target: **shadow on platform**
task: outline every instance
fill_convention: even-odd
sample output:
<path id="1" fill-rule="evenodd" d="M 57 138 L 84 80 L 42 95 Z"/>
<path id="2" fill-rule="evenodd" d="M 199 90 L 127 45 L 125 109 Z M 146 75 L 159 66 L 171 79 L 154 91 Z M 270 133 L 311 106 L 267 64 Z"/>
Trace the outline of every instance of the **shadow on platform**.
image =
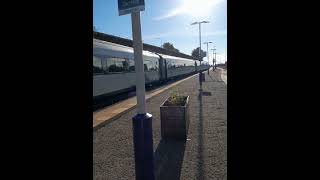
<path id="1" fill-rule="evenodd" d="M 180 179 L 182 163 L 184 158 L 185 146 L 186 142 L 184 141 L 168 140 L 164 140 L 162 139 L 159 144 L 155 153 L 155 174 L 156 180 L 178 180 Z"/>
<path id="2" fill-rule="evenodd" d="M 155 180 L 179 180 L 181 175 L 181 171 L 184 155 L 186 145 L 186 141 L 166 140 L 162 139 L 159 144 L 157 148 L 154 156 L 155 168 Z M 196 177 L 189 177 L 195 179 L 201 179 L 201 180 L 205 179 L 204 162 L 204 139 L 203 135 L 204 131 L 203 122 L 204 121 L 203 116 L 203 108 L 202 99 L 203 94 L 199 92 L 198 96 L 199 114 L 199 119 L 197 127 L 198 133 L 197 142 L 198 140 L 198 147 L 197 151 L 198 163 L 196 171 Z"/>
<path id="3" fill-rule="evenodd" d="M 200 91 L 198 95 L 199 109 L 199 117 L 198 134 L 198 143 L 199 143 L 197 151 L 198 151 L 198 155 L 199 159 L 197 169 L 197 178 L 195 178 L 201 180 L 205 179 L 204 174 L 204 158 L 203 154 L 204 148 L 204 139 L 203 135 L 204 131 L 203 126 L 203 110 L 202 97 L 203 95 Z"/>

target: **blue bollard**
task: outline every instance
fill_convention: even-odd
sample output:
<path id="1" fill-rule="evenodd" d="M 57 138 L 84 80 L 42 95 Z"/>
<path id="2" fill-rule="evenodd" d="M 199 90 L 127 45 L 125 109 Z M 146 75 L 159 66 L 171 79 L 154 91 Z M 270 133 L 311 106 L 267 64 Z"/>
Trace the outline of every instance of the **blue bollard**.
<path id="1" fill-rule="evenodd" d="M 154 170 L 153 149 L 152 127 L 152 115 L 148 113 L 144 114 L 138 114 L 132 118 L 133 122 L 133 134 L 134 146 L 135 164 L 136 180 L 154 180 Z"/>

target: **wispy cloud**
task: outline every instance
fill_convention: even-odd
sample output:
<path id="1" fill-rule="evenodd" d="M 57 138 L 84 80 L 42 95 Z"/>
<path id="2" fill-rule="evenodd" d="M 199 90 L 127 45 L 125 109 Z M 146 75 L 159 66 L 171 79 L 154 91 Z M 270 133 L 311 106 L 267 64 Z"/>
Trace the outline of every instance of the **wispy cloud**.
<path id="1" fill-rule="evenodd" d="M 204 16 L 211 12 L 212 8 L 224 1 L 225 0 L 184 0 L 182 4 L 179 6 L 171 10 L 165 14 L 157 17 L 153 18 L 153 20 L 157 21 L 166 19 L 174 17 L 180 15 L 185 14 L 189 14 L 193 16 Z"/>
<path id="2" fill-rule="evenodd" d="M 153 20 L 157 21 L 173 17 L 183 13 L 185 11 L 183 7 L 179 7 L 175 9 L 174 9 L 167 13 L 168 14 L 163 15 L 153 18 Z"/>
<path id="3" fill-rule="evenodd" d="M 146 35 L 143 36 L 143 40 L 150 40 L 159 38 L 170 37 L 186 37 L 190 36 L 197 37 L 199 36 L 198 33 L 194 33 L 186 31 L 173 31 L 169 32 L 160 33 L 156 34 Z M 205 32 L 201 35 L 202 37 L 215 36 L 223 36 L 227 35 L 227 30 L 216 30 L 218 31 Z"/>
<path id="4" fill-rule="evenodd" d="M 206 32 L 201 35 L 203 36 L 222 36 L 227 35 L 227 30 L 217 30 L 219 31 Z"/>
<path id="5" fill-rule="evenodd" d="M 165 33 L 161 33 L 148 35 L 143 36 L 143 39 L 146 40 L 150 40 L 159 38 L 168 37 L 175 35 L 175 32 L 163 32 Z"/>

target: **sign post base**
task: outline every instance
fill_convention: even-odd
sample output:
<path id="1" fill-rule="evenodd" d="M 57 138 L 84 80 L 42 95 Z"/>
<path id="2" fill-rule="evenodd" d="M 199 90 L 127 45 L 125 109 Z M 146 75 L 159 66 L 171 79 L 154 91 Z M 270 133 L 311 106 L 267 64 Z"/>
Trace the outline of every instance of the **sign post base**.
<path id="1" fill-rule="evenodd" d="M 144 114 L 138 114 L 132 118 L 133 124 L 133 136 L 134 146 L 135 164 L 136 180 L 153 180 L 155 179 L 154 175 L 153 150 L 152 126 L 152 115 L 148 113 Z"/>

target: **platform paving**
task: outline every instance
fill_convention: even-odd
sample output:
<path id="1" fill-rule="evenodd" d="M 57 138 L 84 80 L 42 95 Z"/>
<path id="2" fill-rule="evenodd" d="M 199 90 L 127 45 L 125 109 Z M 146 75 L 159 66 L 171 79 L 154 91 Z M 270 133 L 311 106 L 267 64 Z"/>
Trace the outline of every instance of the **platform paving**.
<path id="1" fill-rule="evenodd" d="M 192 77 L 156 95 L 149 101 L 147 101 L 147 112 L 152 114 L 153 118 L 153 143 L 155 162 L 155 171 L 156 179 L 173 180 L 196 179 L 219 180 L 223 180 L 227 179 L 227 85 L 221 78 L 221 72 L 225 77 L 226 75 L 221 68 L 214 71 L 210 70 L 210 74 L 204 71 L 206 80 L 203 84 L 203 93 L 199 96 L 199 88 L 198 75 Z M 98 129 L 93 132 L 93 174 L 94 179 L 108 180 L 135 179 L 135 171 L 132 130 L 132 122 L 131 118 L 136 114 L 136 108 L 133 108 L 111 122 Z M 188 138 L 186 142 L 167 142 L 161 141 L 160 126 L 160 105 L 169 97 L 170 93 L 174 89 L 178 89 L 180 94 L 190 96 L 190 110 L 190 122 L 188 134 Z"/>

